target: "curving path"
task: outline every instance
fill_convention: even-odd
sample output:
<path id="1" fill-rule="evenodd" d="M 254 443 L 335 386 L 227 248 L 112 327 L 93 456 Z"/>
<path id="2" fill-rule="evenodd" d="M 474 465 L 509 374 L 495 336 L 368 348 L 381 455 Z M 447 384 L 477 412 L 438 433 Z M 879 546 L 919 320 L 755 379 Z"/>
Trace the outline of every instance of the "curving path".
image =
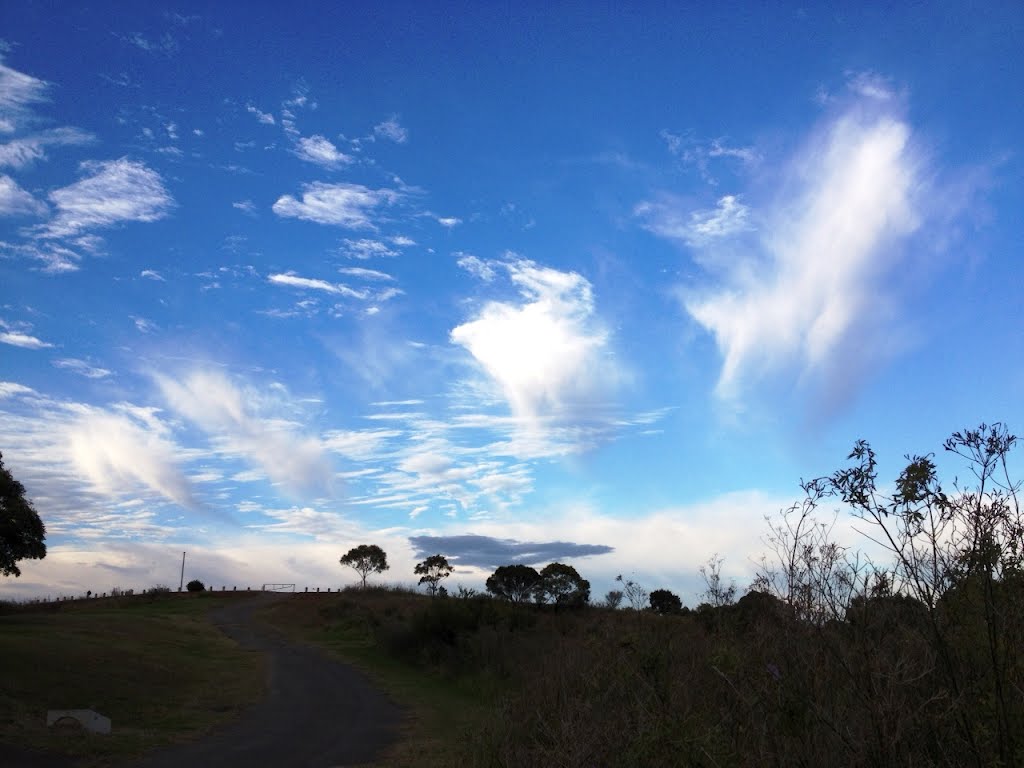
<path id="1" fill-rule="evenodd" d="M 239 720 L 194 742 L 158 750 L 138 763 L 136 768 L 181 768 L 188 765 L 209 768 L 333 768 L 375 761 L 397 739 L 404 714 L 398 706 L 373 686 L 361 672 L 332 659 L 316 648 L 293 643 L 254 619 L 254 611 L 286 596 L 266 594 L 215 611 L 210 616 L 215 625 L 246 649 L 264 652 L 269 655 L 269 691 L 266 697 L 243 714 Z"/>

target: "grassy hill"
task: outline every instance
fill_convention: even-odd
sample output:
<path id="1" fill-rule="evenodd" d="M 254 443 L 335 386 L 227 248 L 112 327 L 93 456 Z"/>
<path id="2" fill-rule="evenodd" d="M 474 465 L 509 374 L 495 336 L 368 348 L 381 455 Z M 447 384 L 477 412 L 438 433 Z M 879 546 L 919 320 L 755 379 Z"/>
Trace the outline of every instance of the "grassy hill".
<path id="1" fill-rule="evenodd" d="M 107 765 L 155 747 L 196 736 L 233 717 L 262 694 L 266 682 L 263 661 L 259 655 L 242 651 L 205 619 L 207 612 L 228 600 L 244 598 L 244 594 L 181 594 L 107 598 L 23 606 L 5 605 L 0 626 L 0 742 L 80 757 L 89 766 Z M 109 737 L 45 727 L 47 709 L 93 709 L 112 719 L 114 729 Z"/>

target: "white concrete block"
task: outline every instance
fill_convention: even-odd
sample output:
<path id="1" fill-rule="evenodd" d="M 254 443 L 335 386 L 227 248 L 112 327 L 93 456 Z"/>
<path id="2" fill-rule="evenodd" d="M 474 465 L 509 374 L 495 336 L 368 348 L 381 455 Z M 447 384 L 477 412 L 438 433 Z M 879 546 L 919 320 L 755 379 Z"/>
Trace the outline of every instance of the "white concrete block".
<path id="1" fill-rule="evenodd" d="M 86 709 L 65 709 L 61 710 L 49 710 L 47 714 L 47 726 L 66 724 L 70 721 L 75 721 L 86 730 L 94 733 L 107 734 L 111 733 L 111 720 L 92 710 Z"/>

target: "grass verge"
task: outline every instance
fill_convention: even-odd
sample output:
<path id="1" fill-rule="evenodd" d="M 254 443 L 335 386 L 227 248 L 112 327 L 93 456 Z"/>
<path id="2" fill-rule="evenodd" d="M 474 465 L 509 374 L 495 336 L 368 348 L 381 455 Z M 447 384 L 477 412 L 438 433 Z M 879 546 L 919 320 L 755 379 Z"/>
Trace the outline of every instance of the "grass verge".
<path id="1" fill-rule="evenodd" d="M 206 620 L 206 613 L 237 596 L 175 594 L 114 598 L 20 609 L 0 618 L 0 742 L 26 748 L 72 756 L 91 768 L 113 766 L 154 748 L 194 738 L 231 719 L 263 694 L 266 676 L 262 656 L 241 650 Z M 106 736 L 46 727 L 48 709 L 93 709 L 112 720 L 112 733 Z"/>

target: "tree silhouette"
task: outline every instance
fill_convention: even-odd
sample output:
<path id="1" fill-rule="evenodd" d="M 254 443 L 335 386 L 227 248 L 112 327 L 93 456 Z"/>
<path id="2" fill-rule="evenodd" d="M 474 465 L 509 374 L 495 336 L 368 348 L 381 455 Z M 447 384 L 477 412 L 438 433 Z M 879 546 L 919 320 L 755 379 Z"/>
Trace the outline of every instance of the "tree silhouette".
<path id="1" fill-rule="evenodd" d="M 433 596 L 437 595 L 440 580 L 448 577 L 452 573 L 453 568 L 442 554 L 435 554 L 415 566 L 414 573 L 420 576 L 419 584 L 426 584 L 429 594 Z"/>
<path id="2" fill-rule="evenodd" d="M 652 591 L 649 597 L 651 609 L 657 613 L 662 614 L 676 613 L 680 611 L 682 607 L 681 599 L 671 591 L 666 589 L 658 589 Z"/>
<path id="3" fill-rule="evenodd" d="M 2 454 L 0 452 L 0 572 L 5 576 L 20 576 L 20 570 L 17 565 L 18 561 L 24 559 L 42 559 L 46 556 L 45 537 L 45 527 L 31 503 L 25 496 L 25 489 L 3 465 Z"/>
<path id="4" fill-rule="evenodd" d="M 540 581 L 540 574 L 532 567 L 520 564 L 500 566 L 485 582 L 486 589 L 496 596 L 514 603 L 520 603 L 526 601 L 532 596 Z"/>
<path id="5" fill-rule="evenodd" d="M 549 601 L 557 606 L 578 606 L 586 604 L 589 600 L 590 592 L 590 585 L 588 581 L 582 578 L 572 566 L 560 563 L 551 563 L 540 572 L 540 581 L 535 592 L 539 601 L 545 602 Z"/>
<path id="6" fill-rule="evenodd" d="M 340 563 L 354 569 L 361 576 L 361 588 L 365 590 L 367 577 L 371 573 L 381 573 L 390 567 L 387 563 L 386 554 L 379 546 L 363 544 L 353 548 L 340 558 Z"/>

